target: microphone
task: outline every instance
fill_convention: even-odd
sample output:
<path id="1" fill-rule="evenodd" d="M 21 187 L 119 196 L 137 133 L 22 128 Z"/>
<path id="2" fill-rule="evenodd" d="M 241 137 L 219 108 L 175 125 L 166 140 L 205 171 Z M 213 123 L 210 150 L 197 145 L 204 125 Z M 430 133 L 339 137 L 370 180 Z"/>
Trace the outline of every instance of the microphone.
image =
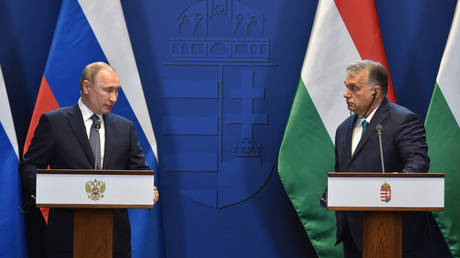
<path id="1" fill-rule="evenodd" d="M 100 139 L 99 134 L 99 130 L 101 127 L 101 121 L 100 119 L 96 119 L 94 122 L 94 129 L 95 127 L 97 137 Z M 95 160 L 94 169 L 97 170 L 98 168 L 97 159 L 95 156 Z M 100 150 L 100 145 L 99 148 Z"/>
<path id="2" fill-rule="evenodd" d="M 376 131 L 378 132 L 379 141 L 380 153 L 381 163 L 382 169 L 382 173 L 385 173 L 384 164 L 384 158 L 383 153 L 382 140 L 381 135 L 382 137 L 383 126 L 380 124 L 379 123 L 376 127 Z"/>
<path id="3" fill-rule="evenodd" d="M 96 119 L 94 122 L 94 126 L 97 131 L 101 128 L 101 123 L 100 119 Z"/>

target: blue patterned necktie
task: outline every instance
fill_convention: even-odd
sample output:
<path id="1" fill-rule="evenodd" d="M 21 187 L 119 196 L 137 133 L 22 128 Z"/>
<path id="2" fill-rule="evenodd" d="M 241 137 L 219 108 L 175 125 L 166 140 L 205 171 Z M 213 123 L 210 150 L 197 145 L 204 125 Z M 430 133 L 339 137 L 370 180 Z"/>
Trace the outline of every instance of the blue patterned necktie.
<path id="1" fill-rule="evenodd" d="M 96 129 L 95 124 L 96 126 L 96 120 L 100 120 L 98 116 L 94 114 L 90 117 L 93 121 L 93 122 L 90 129 L 90 135 L 89 139 L 91 147 L 95 157 L 95 166 L 97 169 L 101 169 L 101 148 L 100 139 L 99 128 Z M 99 122 L 99 126 L 100 128 L 100 124 Z"/>
<path id="2" fill-rule="evenodd" d="M 364 135 L 366 128 L 368 124 L 369 123 L 365 120 L 363 120 L 361 124 L 362 126 L 362 133 L 361 137 Z"/>

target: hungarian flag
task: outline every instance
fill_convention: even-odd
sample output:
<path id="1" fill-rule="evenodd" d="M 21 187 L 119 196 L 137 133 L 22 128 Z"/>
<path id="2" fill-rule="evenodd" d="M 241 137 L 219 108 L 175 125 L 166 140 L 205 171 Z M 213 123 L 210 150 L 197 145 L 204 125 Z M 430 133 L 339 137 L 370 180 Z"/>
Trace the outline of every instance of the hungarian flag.
<path id="1" fill-rule="evenodd" d="M 280 150 L 278 170 L 283 184 L 319 257 L 343 257 L 342 248 L 335 248 L 335 213 L 320 207 L 319 199 L 326 187 L 327 173 L 334 171 L 334 145 L 335 131 L 338 125 L 350 115 L 343 96 L 345 88 L 343 82 L 346 75 L 346 66 L 362 59 L 370 59 L 381 63 L 388 68 L 375 5 L 374 1 L 366 0 L 320 0 L 318 6 L 296 94 L 291 111 Z M 395 98 L 390 77 L 387 98 L 394 102 Z"/>
<path id="2" fill-rule="evenodd" d="M 23 214 L 21 213 L 22 203 L 22 198 L 20 180 L 18 169 L 19 162 L 18 149 L 18 145 L 12 116 L 6 89 L 1 68 L 0 66 L 0 148 L 2 152 L 0 159 L 0 181 L 2 184 L 0 187 L 0 227 L 1 231 L 0 238 L 0 257 L 14 257 L 23 258 L 27 257 L 27 253 Z"/>
<path id="3" fill-rule="evenodd" d="M 460 150 L 460 53 L 460 1 L 456 8 L 455 14 L 446 46 L 442 59 L 426 119 L 425 124 L 429 149 L 428 153 L 431 159 L 430 166 L 430 172 L 445 173 L 445 208 L 443 212 L 433 212 L 442 233 L 451 252 L 454 257 L 460 257 L 460 192 L 459 188 L 460 180 L 460 160 L 459 156 Z"/>
<path id="4" fill-rule="evenodd" d="M 157 149 L 155 137 L 141 83 L 120 1 L 112 0 L 63 0 L 48 58 L 25 145 L 25 151 L 29 144 L 38 121 L 42 113 L 59 107 L 74 105 L 77 101 L 80 95 L 79 81 L 82 70 L 87 64 L 97 61 L 104 61 L 113 66 L 119 75 L 121 86 L 117 103 L 113 109 L 113 112 L 133 121 L 136 128 L 140 144 L 145 154 L 146 159 L 151 168 L 157 172 Z M 163 234 L 159 201 L 153 210 L 130 210 L 132 241 L 132 251 L 133 257 L 164 257 Z"/>

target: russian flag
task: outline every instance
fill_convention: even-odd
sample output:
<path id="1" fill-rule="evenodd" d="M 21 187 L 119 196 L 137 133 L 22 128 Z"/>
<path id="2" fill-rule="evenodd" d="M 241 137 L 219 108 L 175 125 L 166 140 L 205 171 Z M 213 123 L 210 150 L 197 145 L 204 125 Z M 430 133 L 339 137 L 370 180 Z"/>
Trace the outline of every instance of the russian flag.
<path id="1" fill-rule="evenodd" d="M 63 0 L 55 31 L 47 62 L 37 98 L 25 146 L 25 153 L 41 114 L 56 108 L 75 104 L 80 95 L 79 81 L 82 70 L 87 64 L 97 61 L 104 61 L 113 66 L 119 75 L 121 86 L 117 103 L 112 111 L 134 122 L 141 147 L 144 151 L 146 159 L 151 168 L 158 174 L 157 150 L 156 141 L 142 87 L 120 1 L 110 0 L 100 0 L 96 1 L 86 0 Z M 132 236 L 132 257 L 164 257 L 163 236 L 160 200 L 153 210 L 129 210 Z M 158 177 L 155 181 L 158 188 Z"/>
<path id="2" fill-rule="evenodd" d="M 0 227 L 1 231 L 0 238 L 0 257 L 27 257 L 27 253 L 23 214 L 21 213 L 22 202 L 22 198 L 20 180 L 18 169 L 19 162 L 18 149 L 18 145 L 12 116 L 6 89 L 1 68 L 0 66 L 0 133 L 0 148 L 2 151 L 0 158 L 0 182 L 2 182 L 0 189 Z"/>

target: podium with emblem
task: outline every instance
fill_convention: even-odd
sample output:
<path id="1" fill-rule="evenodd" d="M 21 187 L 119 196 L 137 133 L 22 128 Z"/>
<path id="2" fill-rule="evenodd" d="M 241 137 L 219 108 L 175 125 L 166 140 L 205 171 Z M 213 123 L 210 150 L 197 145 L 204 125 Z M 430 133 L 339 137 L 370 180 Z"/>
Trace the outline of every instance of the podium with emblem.
<path id="1" fill-rule="evenodd" d="M 112 257 L 113 247 L 113 209 L 122 208 L 153 208 L 154 184 L 154 171 L 150 170 L 77 170 L 56 169 L 52 170 L 37 170 L 36 189 L 36 206 L 42 208 L 74 208 L 74 257 Z"/>
<path id="2" fill-rule="evenodd" d="M 442 211 L 444 207 L 444 174 L 438 173 L 341 173 L 328 173 L 328 209 L 339 211 L 363 211 L 363 257 L 402 257 L 402 211 Z"/>

